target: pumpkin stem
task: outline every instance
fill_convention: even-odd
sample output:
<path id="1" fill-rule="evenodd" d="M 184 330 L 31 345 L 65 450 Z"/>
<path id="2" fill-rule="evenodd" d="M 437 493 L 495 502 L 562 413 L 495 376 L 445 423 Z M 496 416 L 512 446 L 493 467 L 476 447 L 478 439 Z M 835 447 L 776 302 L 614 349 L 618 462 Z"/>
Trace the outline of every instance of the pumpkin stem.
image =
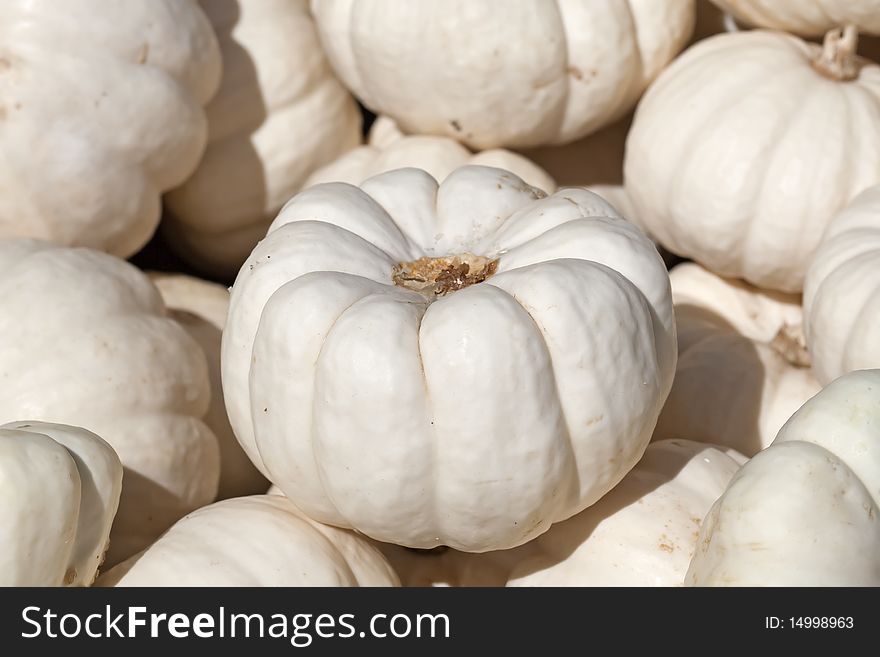
<path id="1" fill-rule="evenodd" d="M 842 30 L 838 28 L 831 30 L 825 34 L 821 51 L 813 61 L 813 67 L 823 75 L 837 81 L 847 81 L 857 78 L 861 65 L 856 54 L 858 42 L 858 32 L 856 26 L 848 23 Z"/>
<path id="2" fill-rule="evenodd" d="M 784 359 L 795 367 L 806 368 L 811 367 L 811 358 L 807 348 L 803 329 L 801 325 L 794 325 L 784 324 L 769 345 L 778 352 Z"/>
<path id="3" fill-rule="evenodd" d="M 429 297 L 442 296 L 451 291 L 456 291 L 485 280 L 496 272 L 499 260 L 465 253 L 460 255 L 431 258 L 423 257 L 413 261 L 397 263 L 392 271 L 392 280 L 397 285 L 420 293 Z"/>

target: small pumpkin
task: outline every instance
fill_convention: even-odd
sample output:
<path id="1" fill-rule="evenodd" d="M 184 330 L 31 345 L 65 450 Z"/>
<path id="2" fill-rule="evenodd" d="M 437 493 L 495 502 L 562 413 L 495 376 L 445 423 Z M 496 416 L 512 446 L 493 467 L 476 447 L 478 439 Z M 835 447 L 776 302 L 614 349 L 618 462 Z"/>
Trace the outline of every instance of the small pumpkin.
<path id="1" fill-rule="evenodd" d="M 208 146 L 200 165 L 186 182 L 165 196 L 171 213 L 163 224 L 168 242 L 181 257 L 212 275 L 232 278 L 285 201 L 301 188 L 309 173 L 361 143 L 361 115 L 354 100 L 334 76 L 321 49 L 307 0 L 201 0 L 201 5 L 218 34 L 224 69 L 220 90 L 208 106 Z"/>
<path id="2" fill-rule="evenodd" d="M 238 443 L 229 424 L 223 399 L 220 368 L 221 333 L 226 321 L 229 302 L 229 290 L 224 286 L 183 274 L 150 272 L 149 277 L 159 291 L 171 317 L 180 324 L 201 347 L 206 356 L 211 387 L 211 400 L 204 421 L 217 438 L 220 450 L 220 470 L 217 499 L 223 499 L 265 492 L 269 484 L 253 465 Z"/>
<path id="3" fill-rule="evenodd" d="M 72 3 L 53 0 L 8 0 L 0 8 L 0 172 L 0 238 L 21 237 L 40 238 L 65 245 L 88 246 L 123 257 L 131 256 L 150 239 L 161 217 L 160 193 L 182 183 L 195 168 L 205 148 L 207 125 L 203 107 L 216 92 L 222 65 L 216 38 L 196 0 L 80 0 Z"/>
<path id="4" fill-rule="evenodd" d="M 66 248 L 36 240 L 0 240 L 0 344 L 16 346 L 0 350 L 0 423 L 26 417 L 41 421 L 77 425 L 99 434 L 116 450 L 125 469 L 125 478 L 106 562 L 111 565 L 145 547 L 183 514 L 215 500 L 220 467 L 217 439 L 203 421 L 211 396 L 206 358 L 196 342 L 168 314 L 159 293 L 144 274 L 131 265 L 108 254 L 85 248 Z"/>
<path id="5" fill-rule="evenodd" d="M 702 586 L 880 586 L 880 446 L 880 370 L 860 370 L 835 380 L 800 408 L 783 427 L 770 447 L 755 456 L 735 475 L 702 524 L 698 546 L 688 570 L 686 584 Z"/>
<path id="6" fill-rule="evenodd" d="M 829 32 L 822 47 L 783 33 L 759 30 L 722 34 L 696 43 L 663 72 L 640 101 L 626 145 L 625 186 L 639 218 L 652 236 L 673 253 L 693 259 L 722 276 L 743 279 L 759 287 L 789 292 L 801 292 L 808 263 L 832 217 L 862 190 L 880 181 L 880 66 L 855 56 L 856 36 L 852 29 Z"/>
<path id="7" fill-rule="evenodd" d="M 693 263 L 682 263 L 669 272 L 676 318 L 679 356 L 673 386 L 659 418 L 653 440 L 678 437 L 724 445 L 750 456 L 769 445 L 788 418 L 806 401 L 822 388 L 810 367 L 810 356 L 805 347 L 802 328 L 802 314 L 799 296 L 761 290 L 741 281 L 722 278 Z"/>
<path id="8" fill-rule="evenodd" d="M 159 586 L 239 587 L 244 586 L 398 586 L 400 580 L 380 553 L 363 538 L 352 532 L 322 525 L 309 519 L 283 496 L 258 495 L 225 500 L 200 509 L 181 519 L 149 548 L 105 573 L 97 582 L 97 586 Z"/>
<path id="9" fill-rule="evenodd" d="M 805 333 L 819 380 L 826 383 L 852 370 L 880 367 L 880 184 L 864 191 L 831 222 L 809 266 L 804 291 Z"/>
<path id="10" fill-rule="evenodd" d="M 652 242 L 599 197 L 584 189 L 565 189 L 548 196 L 505 170 L 466 165 L 439 183 L 423 170 L 400 169 L 370 178 L 359 187 L 334 182 L 305 189 L 287 204 L 241 270 L 233 287 L 221 361 L 227 410 L 237 438 L 256 465 L 305 513 L 321 522 L 356 529 L 375 539 L 423 548 L 446 544 L 469 551 L 509 548 L 527 541 L 598 500 L 626 474 L 645 450 L 673 376 L 676 346 L 667 272 Z"/>
<path id="11" fill-rule="evenodd" d="M 785 0 L 711 0 L 714 4 L 743 23 L 757 27 L 770 28 L 805 36 L 821 36 L 829 30 L 845 24 L 855 24 L 861 30 L 874 34 L 880 34 L 880 0 L 823 0 L 819 1 Z"/>
<path id="12" fill-rule="evenodd" d="M 418 552 L 386 544 L 380 546 L 407 586 L 445 585 L 465 586 L 681 586 L 696 546 L 700 522 L 745 459 L 734 451 L 708 444 L 684 440 L 664 440 L 650 444 L 640 461 L 614 489 L 594 505 L 575 516 L 556 525 L 536 539 L 517 548 L 476 555 L 451 550 Z"/>
<path id="13" fill-rule="evenodd" d="M 371 128 L 367 144 L 347 152 L 331 163 L 317 170 L 309 177 L 304 186 L 327 182 L 346 182 L 357 185 L 373 175 L 399 168 L 412 167 L 424 170 L 441 182 L 454 170 L 468 164 L 490 166 L 504 169 L 512 172 L 529 184 L 548 192 L 556 191 L 556 183 L 546 172 L 523 156 L 504 149 L 493 149 L 473 153 L 458 142 L 447 137 L 423 135 L 405 136 L 389 117 L 379 116 Z"/>
<path id="14" fill-rule="evenodd" d="M 9 423 L 0 427 L 0 541 L 0 586 L 88 586 L 93 582 L 106 552 L 111 525 L 118 506 L 123 472 L 119 458 L 110 446 L 95 434 L 78 427 L 34 421 Z"/>
<path id="15" fill-rule="evenodd" d="M 390 0 L 379 3 L 354 3 L 347 0 L 313 0 L 311 6 L 325 51 L 341 80 L 371 109 L 394 119 L 406 133 L 441 135 L 458 140 L 476 150 L 504 147 L 522 148 L 571 142 L 623 117 L 648 84 L 685 44 L 694 26 L 694 0 L 662 2 L 631 0 L 611 3 L 522 0 L 502 7 L 492 0 L 458 0 L 439 5 Z"/>

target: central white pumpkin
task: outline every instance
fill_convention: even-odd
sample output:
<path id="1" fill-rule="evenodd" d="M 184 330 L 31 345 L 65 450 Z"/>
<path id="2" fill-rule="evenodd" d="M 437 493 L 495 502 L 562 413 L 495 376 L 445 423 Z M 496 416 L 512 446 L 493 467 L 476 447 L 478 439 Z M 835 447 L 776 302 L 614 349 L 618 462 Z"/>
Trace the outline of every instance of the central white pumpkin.
<path id="1" fill-rule="evenodd" d="M 456 170 L 440 185 L 423 170 L 403 168 L 369 179 L 358 188 L 341 182 L 317 185 L 292 198 L 243 267 L 234 285 L 222 353 L 223 386 L 233 430 L 255 463 L 309 516 L 330 524 L 355 528 L 378 540 L 418 547 L 445 545 L 476 552 L 517 546 L 595 502 L 620 480 L 644 452 L 671 381 L 677 356 L 668 275 L 652 242 L 597 195 L 583 189 L 563 189 L 550 197 L 506 171 L 472 165 Z"/>

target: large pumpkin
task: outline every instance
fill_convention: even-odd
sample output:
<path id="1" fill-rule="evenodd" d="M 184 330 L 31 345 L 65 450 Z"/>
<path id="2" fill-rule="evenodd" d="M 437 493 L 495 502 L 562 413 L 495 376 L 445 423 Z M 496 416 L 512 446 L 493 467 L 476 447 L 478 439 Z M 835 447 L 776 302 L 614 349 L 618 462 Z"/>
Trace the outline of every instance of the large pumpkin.
<path id="1" fill-rule="evenodd" d="M 641 222 L 662 245 L 672 252 L 693 259 L 721 275 L 744 279 L 760 287 L 790 292 L 801 291 L 808 262 L 831 218 L 864 188 L 880 182 L 880 66 L 854 56 L 855 35 L 849 28 L 845 33 L 831 32 L 822 47 L 782 33 L 759 30 L 712 36 L 689 49 L 659 76 L 640 102 L 626 145 L 625 186 Z"/>
<path id="2" fill-rule="evenodd" d="M 71 586 L 91 584 L 104 558 L 111 526 L 119 501 L 123 471 L 118 457 L 110 446 L 96 435 L 79 427 L 31 421 L 0 425 L 0 582 L 0 586 Z"/>
<path id="3" fill-rule="evenodd" d="M 0 240 L 0 345 L 0 423 L 24 418 L 81 426 L 102 436 L 117 452 L 126 471 L 107 561 L 111 564 L 143 548 L 185 513 L 213 501 L 217 491 L 219 464 L 218 441 L 202 420 L 210 402 L 210 386 L 205 357 L 197 343 L 168 315 L 159 293 L 142 272 L 113 256 L 85 248 L 65 248 L 31 240 Z"/>
<path id="4" fill-rule="evenodd" d="M 725 445 L 750 456 L 770 444 L 786 420 L 807 400 L 822 389 L 811 368 L 803 337 L 800 297 L 761 290 L 741 281 L 721 278 L 694 263 L 685 263 L 675 267 L 670 274 L 677 327 L 679 357 L 672 389 L 661 413 L 654 435 L 655 441 L 677 437 Z"/>
<path id="5" fill-rule="evenodd" d="M 325 51 L 342 81 L 372 110 L 392 117 L 406 133 L 446 135 L 479 150 L 498 147 L 527 147 L 575 141 L 624 115 L 649 83 L 685 44 L 694 26 L 694 0 L 630 0 L 611 2 L 524 0 L 500 4 L 492 0 L 459 0 L 435 3 L 388 0 L 355 3 L 348 0 L 312 0 L 312 7 Z"/>
<path id="6" fill-rule="evenodd" d="M 770 447 L 753 457 L 735 476 L 703 522 L 698 547 L 689 568 L 686 582 L 691 585 L 714 586 L 880 586 L 880 391 L 880 370 L 862 370 L 840 377 L 801 407 L 786 423 Z"/>
<path id="7" fill-rule="evenodd" d="M 218 87 L 221 64 L 216 38 L 196 0 L 6 0 L 0 8 L 0 237 L 35 237 L 63 244 L 93 247 L 126 258 L 148 242 L 160 219 L 160 193 L 183 182 L 196 166 L 206 143 L 207 126 L 203 108 Z"/>
<path id="8" fill-rule="evenodd" d="M 826 383 L 847 372 L 858 369 L 880 368 L 880 184 L 862 193 L 832 221 L 810 263 L 804 291 L 805 331 L 817 376 Z"/>
<path id="9" fill-rule="evenodd" d="M 400 580 L 380 553 L 363 538 L 352 532 L 322 525 L 307 518 L 282 496 L 257 495 L 225 500 L 200 509 L 181 519 L 148 549 L 111 569 L 98 580 L 97 586 L 205 586 L 209 587 L 258 586 L 397 586 Z"/>
<path id="10" fill-rule="evenodd" d="M 232 277 L 282 206 L 300 187 L 313 170 L 359 144 L 361 136 L 361 116 L 354 100 L 334 76 L 320 47 L 307 0 L 202 0 L 201 4 L 217 31 L 223 58 L 224 72 L 219 92 L 207 108 L 209 129 L 207 153 L 190 179 L 166 196 L 171 215 L 165 224 L 169 243 L 184 259 L 213 274 Z"/>
<path id="11" fill-rule="evenodd" d="M 671 381 L 677 355 L 667 273 L 652 243 L 597 196 L 583 189 L 565 189 L 548 196 L 504 170 L 471 166 L 456 170 L 440 184 L 424 171 L 404 168 L 374 177 L 357 187 L 337 182 L 311 187 L 289 201 L 243 267 L 233 287 L 229 318 L 223 337 L 223 384 L 231 425 L 247 453 L 299 508 L 317 520 L 362 531 L 373 538 L 418 547 L 448 544 L 471 552 L 514 547 L 595 502 L 620 480 L 644 452 Z"/>

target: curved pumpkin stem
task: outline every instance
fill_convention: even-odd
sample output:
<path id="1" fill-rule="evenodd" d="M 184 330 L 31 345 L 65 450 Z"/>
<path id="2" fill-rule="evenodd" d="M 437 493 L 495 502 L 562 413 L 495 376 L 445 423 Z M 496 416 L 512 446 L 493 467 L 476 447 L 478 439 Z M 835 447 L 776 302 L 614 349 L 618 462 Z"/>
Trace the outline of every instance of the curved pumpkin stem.
<path id="1" fill-rule="evenodd" d="M 813 61 L 814 68 L 825 76 L 838 81 L 847 81 L 857 78 L 861 67 L 856 54 L 858 42 L 858 31 L 856 25 L 848 24 L 842 29 L 836 28 L 826 33 L 824 38 L 821 52 Z"/>

